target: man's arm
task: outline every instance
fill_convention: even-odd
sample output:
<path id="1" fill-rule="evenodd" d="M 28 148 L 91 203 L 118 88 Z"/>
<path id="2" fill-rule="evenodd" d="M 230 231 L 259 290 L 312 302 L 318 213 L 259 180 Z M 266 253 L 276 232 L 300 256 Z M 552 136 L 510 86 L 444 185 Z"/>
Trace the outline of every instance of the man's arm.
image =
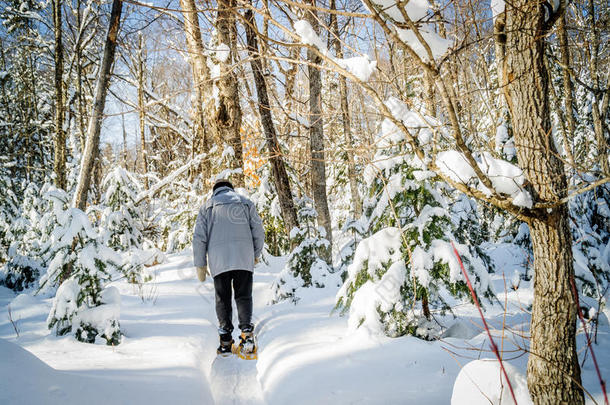
<path id="1" fill-rule="evenodd" d="M 253 203 L 249 203 L 249 208 L 250 226 L 252 234 L 254 250 L 254 254 L 255 258 L 260 257 L 263 249 L 264 243 L 265 233 L 260 216 L 259 216 L 255 206 Z"/>
<path id="2" fill-rule="evenodd" d="M 195 267 L 202 267 L 207 266 L 207 248 L 208 240 L 207 229 L 208 231 L 207 222 L 207 213 L 204 205 L 199 211 L 195 226 L 192 245 L 193 249 L 193 259 Z"/>

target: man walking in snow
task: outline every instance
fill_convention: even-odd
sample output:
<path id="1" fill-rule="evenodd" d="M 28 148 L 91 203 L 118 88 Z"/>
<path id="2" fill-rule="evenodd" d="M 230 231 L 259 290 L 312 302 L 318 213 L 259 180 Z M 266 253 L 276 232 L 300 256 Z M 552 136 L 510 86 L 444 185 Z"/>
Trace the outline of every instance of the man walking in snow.
<path id="1" fill-rule="evenodd" d="M 193 237 L 193 254 L 199 280 L 203 282 L 208 274 L 208 268 L 214 280 L 216 309 L 219 325 L 220 345 L 217 352 L 223 355 L 231 353 L 233 325 L 232 320 L 232 294 L 234 290 L 240 330 L 241 330 L 239 350 L 246 354 L 255 352 L 252 318 L 252 291 L 254 266 L 261 254 L 264 242 L 264 231 L 261 220 L 252 201 L 234 191 L 232 183 L 224 178 L 214 182 L 212 196 L 199 210 Z"/>

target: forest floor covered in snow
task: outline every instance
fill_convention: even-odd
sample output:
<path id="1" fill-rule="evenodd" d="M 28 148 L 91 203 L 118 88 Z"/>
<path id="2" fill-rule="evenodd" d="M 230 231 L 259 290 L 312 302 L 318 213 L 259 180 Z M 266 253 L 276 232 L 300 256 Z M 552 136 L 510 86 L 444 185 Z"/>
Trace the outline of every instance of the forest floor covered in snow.
<path id="1" fill-rule="evenodd" d="M 259 346 L 259 359 L 255 362 L 234 358 L 216 359 L 217 335 L 212 280 L 198 283 L 189 250 L 169 256 L 167 262 L 149 269 L 154 279 L 139 288 L 123 281 L 113 283 L 121 292 L 121 330 L 124 334 L 121 344 L 115 347 L 77 342 L 72 335 L 57 337 L 47 329 L 46 319 L 52 304 L 52 299 L 23 294 L 18 295 L 0 286 L 0 404 L 168 404 L 368 404 L 450 404 L 459 370 L 473 359 L 493 357 L 475 307 L 467 303 L 455 306 L 456 320 L 450 313 L 436 318 L 447 330 L 442 339 L 430 342 L 411 337 L 390 338 L 371 335 L 363 329 L 347 334 L 347 318 L 333 311 L 338 283 L 328 283 L 326 288 L 308 290 L 296 306 L 290 302 L 268 305 L 272 295 L 271 286 L 286 259 L 271 257 L 257 267 L 254 278 L 254 313 Z M 487 304 L 485 315 L 498 344 L 504 351 L 504 356 L 517 372 L 525 375 L 527 355 L 522 349 L 527 346 L 529 323 L 528 307 L 532 300 L 531 283 L 522 281 L 516 291 L 511 288 L 511 278 L 516 270 L 523 272 L 521 256 L 512 245 L 497 245 L 490 253 L 498 270 L 492 277 L 499 301 L 493 305 Z M 604 403 L 601 390 L 581 328 L 578 339 L 584 386 L 598 403 Z M 607 309 L 601 315 L 595 348 L 603 377 L 610 376 L 610 333 Z"/>

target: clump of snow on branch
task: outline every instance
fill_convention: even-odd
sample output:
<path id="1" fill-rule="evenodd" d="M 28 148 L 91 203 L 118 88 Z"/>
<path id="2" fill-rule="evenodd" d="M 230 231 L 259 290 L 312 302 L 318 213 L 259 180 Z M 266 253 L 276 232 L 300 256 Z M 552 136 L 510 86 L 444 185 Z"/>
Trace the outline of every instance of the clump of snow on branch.
<path id="1" fill-rule="evenodd" d="M 333 61 L 338 65 L 355 76 L 362 81 L 367 81 L 374 72 L 377 65 L 377 61 L 371 61 L 368 56 L 362 56 L 347 58 L 337 58 L 330 55 L 328 50 L 321 39 L 316 33 L 307 20 L 299 20 L 294 23 L 294 28 L 296 33 L 300 38 L 302 43 L 308 45 L 315 47 L 325 56 Z"/>
<path id="2" fill-rule="evenodd" d="M 510 196 L 513 200 L 513 204 L 523 207 L 530 208 L 533 206 L 533 201 L 529 192 L 524 189 L 525 177 L 522 169 L 511 163 L 494 157 L 489 152 L 483 152 L 480 156 L 477 164 L 482 171 L 489 177 L 496 192 Z M 458 150 L 449 150 L 438 153 L 436 159 L 436 163 L 441 172 L 455 181 L 466 184 L 477 180 L 475 172 L 466 159 Z M 478 188 L 487 195 L 491 195 L 491 191 L 482 184 L 478 184 Z"/>
<path id="3" fill-rule="evenodd" d="M 427 146 L 433 138 L 435 130 L 445 136 L 445 129 L 435 118 L 412 110 L 402 101 L 395 97 L 389 97 L 384 103 L 394 119 L 401 122 L 407 130 L 409 134 L 418 140 L 421 146 Z M 387 118 L 382 121 L 380 133 L 378 135 L 378 147 L 385 148 L 403 141 L 406 139 L 406 135 L 402 128 L 397 127 L 393 120 Z"/>
<path id="4" fill-rule="evenodd" d="M 230 50 L 229 46 L 223 43 L 221 43 L 216 46 L 215 52 L 215 56 L 218 60 L 220 62 L 225 63 L 228 59 L 230 55 Z"/>
<path id="5" fill-rule="evenodd" d="M 495 141 L 496 147 L 496 152 L 502 156 L 506 157 L 509 161 L 514 159 L 516 155 L 516 151 L 513 139 L 509 136 L 507 128 L 505 123 L 503 123 L 497 127 L 496 132 L 496 137 Z"/>
<path id="6" fill-rule="evenodd" d="M 430 55 L 426 48 L 426 44 L 429 48 L 433 59 L 437 59 L 443 56 L 453 44 L 452 40 L 440 36 L 436 32 L 434 23 L 427 22 L 431 16 L 431 4 L 425 0 L 412 0 L 403 5 L 399 5 L 395 0 L 372 0 L 371 2 L 374 6 L 382 18 L 393 24 L 398 37 L 407 45 L 425 62 L 430 62 Z M 425 43 L 424 45 L 417 37 L 416 33 L 411 29 L 403 28 L 407 23 L 404 14 L 413 22 L 419 32 Z M 364 6 L 368 8 L 366 2 L 363 2 Z"/>
<path id="7" fill-rule="evenodd" d="M 453 41 L 443 38 L 433 31 L 433 28 L 419 28 L 419 31 L 424 41 L 429 47 L 434 59 L 437 59 L 443 56 L 449 49 L 452 45 Z M 425 46 L 417 37 L 413 30 L 407 29 L 396 28 L 399 38 L 408 45 L 422 60 L 426 62 L 430 60 Z M 430 26 L 432 24 L 426 24 L 426 26 Z"/>
<path id="8" fill-rule="evenodd" d="M 499 15 L 505 11 L 505 1 L 503 0 L 491 0 L 490 4 L 492 12 L 493 21 L 495 22 L 498 16 Z"/>

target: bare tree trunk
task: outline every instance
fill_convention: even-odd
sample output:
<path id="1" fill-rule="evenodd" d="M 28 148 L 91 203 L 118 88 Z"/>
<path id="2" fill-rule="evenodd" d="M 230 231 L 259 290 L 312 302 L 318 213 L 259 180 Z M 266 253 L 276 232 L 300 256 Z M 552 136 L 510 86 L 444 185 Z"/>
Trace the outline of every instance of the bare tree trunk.
<path id="1" fill-rule="evenodd" d="M 110 82 L 111 70 L 114 58 L 122 8 L 122 0 L 113 0 L 109 26 L 105 43 L 103 56 L 96 88 L 92 113 L 90 117 L 87 133 L 87 137 L 81 163 L 81 168 L 73 203 L 75 207 L 85 211 L 87 201 L 87 197 L 90 185 L 94 164 L 99 154 L 99 141 L 107 91 Z"/>
<path id="2" fill-rule="evenodd" d="M 323 254 L 325 260 L 330 263 L 332 258 L 332 234 L 331 219 L 327 199 L 324 144 L 323 121 L 321 110 L 322 106 L 321 94 L 322 86 L 320 69 L 311 64 L 319 65 L 321 61 L 320 55 L 308 48 L 307 55 L 309 63 L 308 67 L 309 83 L 309 122 L 310 142 L 311 164 L 311 184 L 315 207 L 318 214 L 318 224 L 324 228 L 326 232 L 326 237 L 330 243 L 329 247 Z M 319 24 L 316 11 L 313 9 L 306 12 L 306 19 L 312 27 L 315 32 L 319 33 Z M 306 1 L 313 6 L 315 6 L 315 0 Z"/>
<path id="3" fill-rule="evenodd" d="M 144 185 L 146 189 L 149 189 L 147 153 L 145 131 L 146 133 L 146 112 L 144 88 L 145 88 L 145 51 L 145 43 L 143 35 L 140 34 L 137 54 L 138 96 L 139 123 L 140 141 L 141 146 L 140 149 L 140 159 L 141 171 L 144 177 Z"/>
<path id="4" fill-rule="evenodd" d="M 604 136 L 603 123 L 602 117 L 604 113 L 600 113 L 600 100 L 597 92 L 593 92 L 592 115 L 594 130 L 597 140 L 597 151 L 599 164 L 602 171 L 606 175 L 610 174 L 610 170 L 608 160 L 608 150 L 609 146 Z M 588 19 L 590 22 L 592 33 L 591 39 L 590 66 L 591 78 L 593 83 L 593 87 L 597 89 L 601 89 L 599 78 L 599 56 L 600 34 L 597 28 L 595 4 L 593 0 L 588 0 Z"/>
<path id="5" fill-rule="evenodd" d="M 125 122 L 124 112 L 122 112 L 121 117 L 122 134 L 123 142 L 123 149 L 122 153 L 123 155 L 123 165 L 125 169 L 129 171 L 128 159 L 127 154 L 127 140 L 126 142 L 127 135 L 126 131 Z"/>
<path id="6" fill-rule="evenodd" d="M 249 54 L 251 59 L 251 67 L 254 77 L 258 99 L 258 108 L 269 154 L 269 159 L 272 165 L 272 171 L 274 180 L 274 184 L 277 192 L 283 219 L 288 233 L 294 228 L 299 226 L 298 220 L 290 185 L 288 174 L 287 174 L 271 113 L 271 109 L 261 61 L 256 33 L 254 28 L 256 23 L 252 10 L 247 10 L 245 14 L 246 25 L 245 26 Z"/>
<path id="7" fill-rule="evenodd" d="M 78 106 L 78 114 L 79 136 L 81 151 L 85 149 L 86 133 L 86 103 L 83 86 L 84 75 L 83 74 L 83 56 L 82 41 L 83 37 L 82 33 L 83 27 L 81 5 L 81 1 L 79 0 L 76 4 L 76 15 L 77 23 L 76 25 L 78 30 L 77 39 L 75 44 L 75 48 L 76 56 L 75 54 L 77 77 L 77 92 L 78 96 L 77 100 Z"/>
<path id="8" fill-rule="evenodd" d="M 289 57 L 293 62 L 288 69 L 282 71 L 285 77 L 284 95 L 285 103 L 285 111 L 289 112 L 293 110 L 294 91 L 297 72 L 297 65 L 296 61 L 299 55 L 297 46 L 289 49 Z M 291 134 L 292 130 L 292 121 L 288 114 L 284 114 L 284 120 L 282 124 L 282 134 L 287 135 Z M 283 67 L 278 63 L 278 70 Z"/>
<path id="9" fill-rule="evenodd" d="M 342 118 L 343 131 L 346 144 L 346 151 L 348 163 L 348 174 L 354 218 L 360 217 L 362 213 L 362 204 L 357 185 L 357 175 L 354 152 L 354 144 L 351 129 L 351 125 L 348 102 L 347 89 L 347 84 L 345 76 L 339 74 L 340 94 L 340 98 Z M 343 58 L 343 53 L 339 34 L 337 15 L 331 12 L 330 15 L 330 26 L 332 42 L 334 47 L 335 53 L 337 58 Z M 336 0 L 330 0 L 330 10 L 336 10 Z"/>
<path id="10" fill-rule="evenodd" d="M 239 187 L 244 187 L 242 140 L 240 132 L 242 116 L 240 102 L 237 77 L 231 65 L 236 58 L 235 21 L 235 0 L 218 0 L 217 5 L 218 9 L 216 23 L 215 22 L 218 43 L 227 45 L 230 50 L 229 56 L 226 61 L 220 61 L 220 76 L 217 81 L 218 91 L 218 100 L 214 115 L 214 125 L 217 137 L 228 143 L 233 148 L 234 154 L 230 164 L 235 174 L 232 175 L 234 184 Z"/>
<path id="11" fill-rule="evenodd" d="M 528 386 L 535 404 L 584 404 L 575 338 L 576 330 L 576 307 L 570 284 L 574 274 L 567 206 L 563 204 L 551 210 L 538 212 L 529 222 L 535 261 L 534 301 L 532 311 L 530 355 L 528 361 Z M 542 3 L 525 0 L 518 0 L 506 4 L 505 78 L 508 83 L 505 94 L 511 113 L 518 161 L 531 185 L 536 202 L 556 202 L 567 195 L 567 183 L 562 161 L 554 146 L 551 131 L 550 108 L 548 94 L 548 76 L 544 62 L 544 39 L 549 26 L 544 17 L 544 9 Z"/>
<path id="12" fill-rule="evenodd" d="M 564 147 L 570 166 L 570 171 L 576 170 L 575 163 L 572 151 L 572 138 L 574 137 L 576 125 L 575 124 L 573 104 L 573 85 L 568 68 L 570 65 L 570 54 L 568 44 L 568 39 L 567 35 L 565 14 L 563 14 L 558 21 L 558 30 L 557 30 L 561 54 L 563 87 L 564 87 L 564 103 L 566 130 L 564 133 Z"/>
<path id="13" fill-rule="evenodd" d="M 55 126 L 54 149 L 54 162 L 55 184 L 58 188 L 66 190 L 66 135 L 63 128 L 65 115 L 64 110 L 63 83 L 63 62 L 62 25 L 62 2 L 58 0 L 53 0 L 53 13 L 55 41 L 55 53 L 54 57 L 55 69 L 55 109 L 54 122 Z"/>
<path id="14" fill-rule="evenodd" d="M 194 0 L 180 0 L 180 4 L 183 11 L 184 23 L 184 28 L 189 56 L 189 60 L 192 70 L 195 92 L 194 113 L 195 132 L 192 147 L 192 156 L 208 150 L 209 143 L 205 127 L 205 119 L 204 112 L 209 103 L 205 98 L 205 94 L 211 94 L 209 81 L 211 77 L 206 63 L 201 33 L 198 19 L 197 10 Z M 210 175 L 210 171 L 209 160 L 206 159 L 202 164 L 199 170 L 204 179 L 208 179 Z M 190 178 L 193 179 L 196 174 L 196 170 L 192 170 Z"/>

